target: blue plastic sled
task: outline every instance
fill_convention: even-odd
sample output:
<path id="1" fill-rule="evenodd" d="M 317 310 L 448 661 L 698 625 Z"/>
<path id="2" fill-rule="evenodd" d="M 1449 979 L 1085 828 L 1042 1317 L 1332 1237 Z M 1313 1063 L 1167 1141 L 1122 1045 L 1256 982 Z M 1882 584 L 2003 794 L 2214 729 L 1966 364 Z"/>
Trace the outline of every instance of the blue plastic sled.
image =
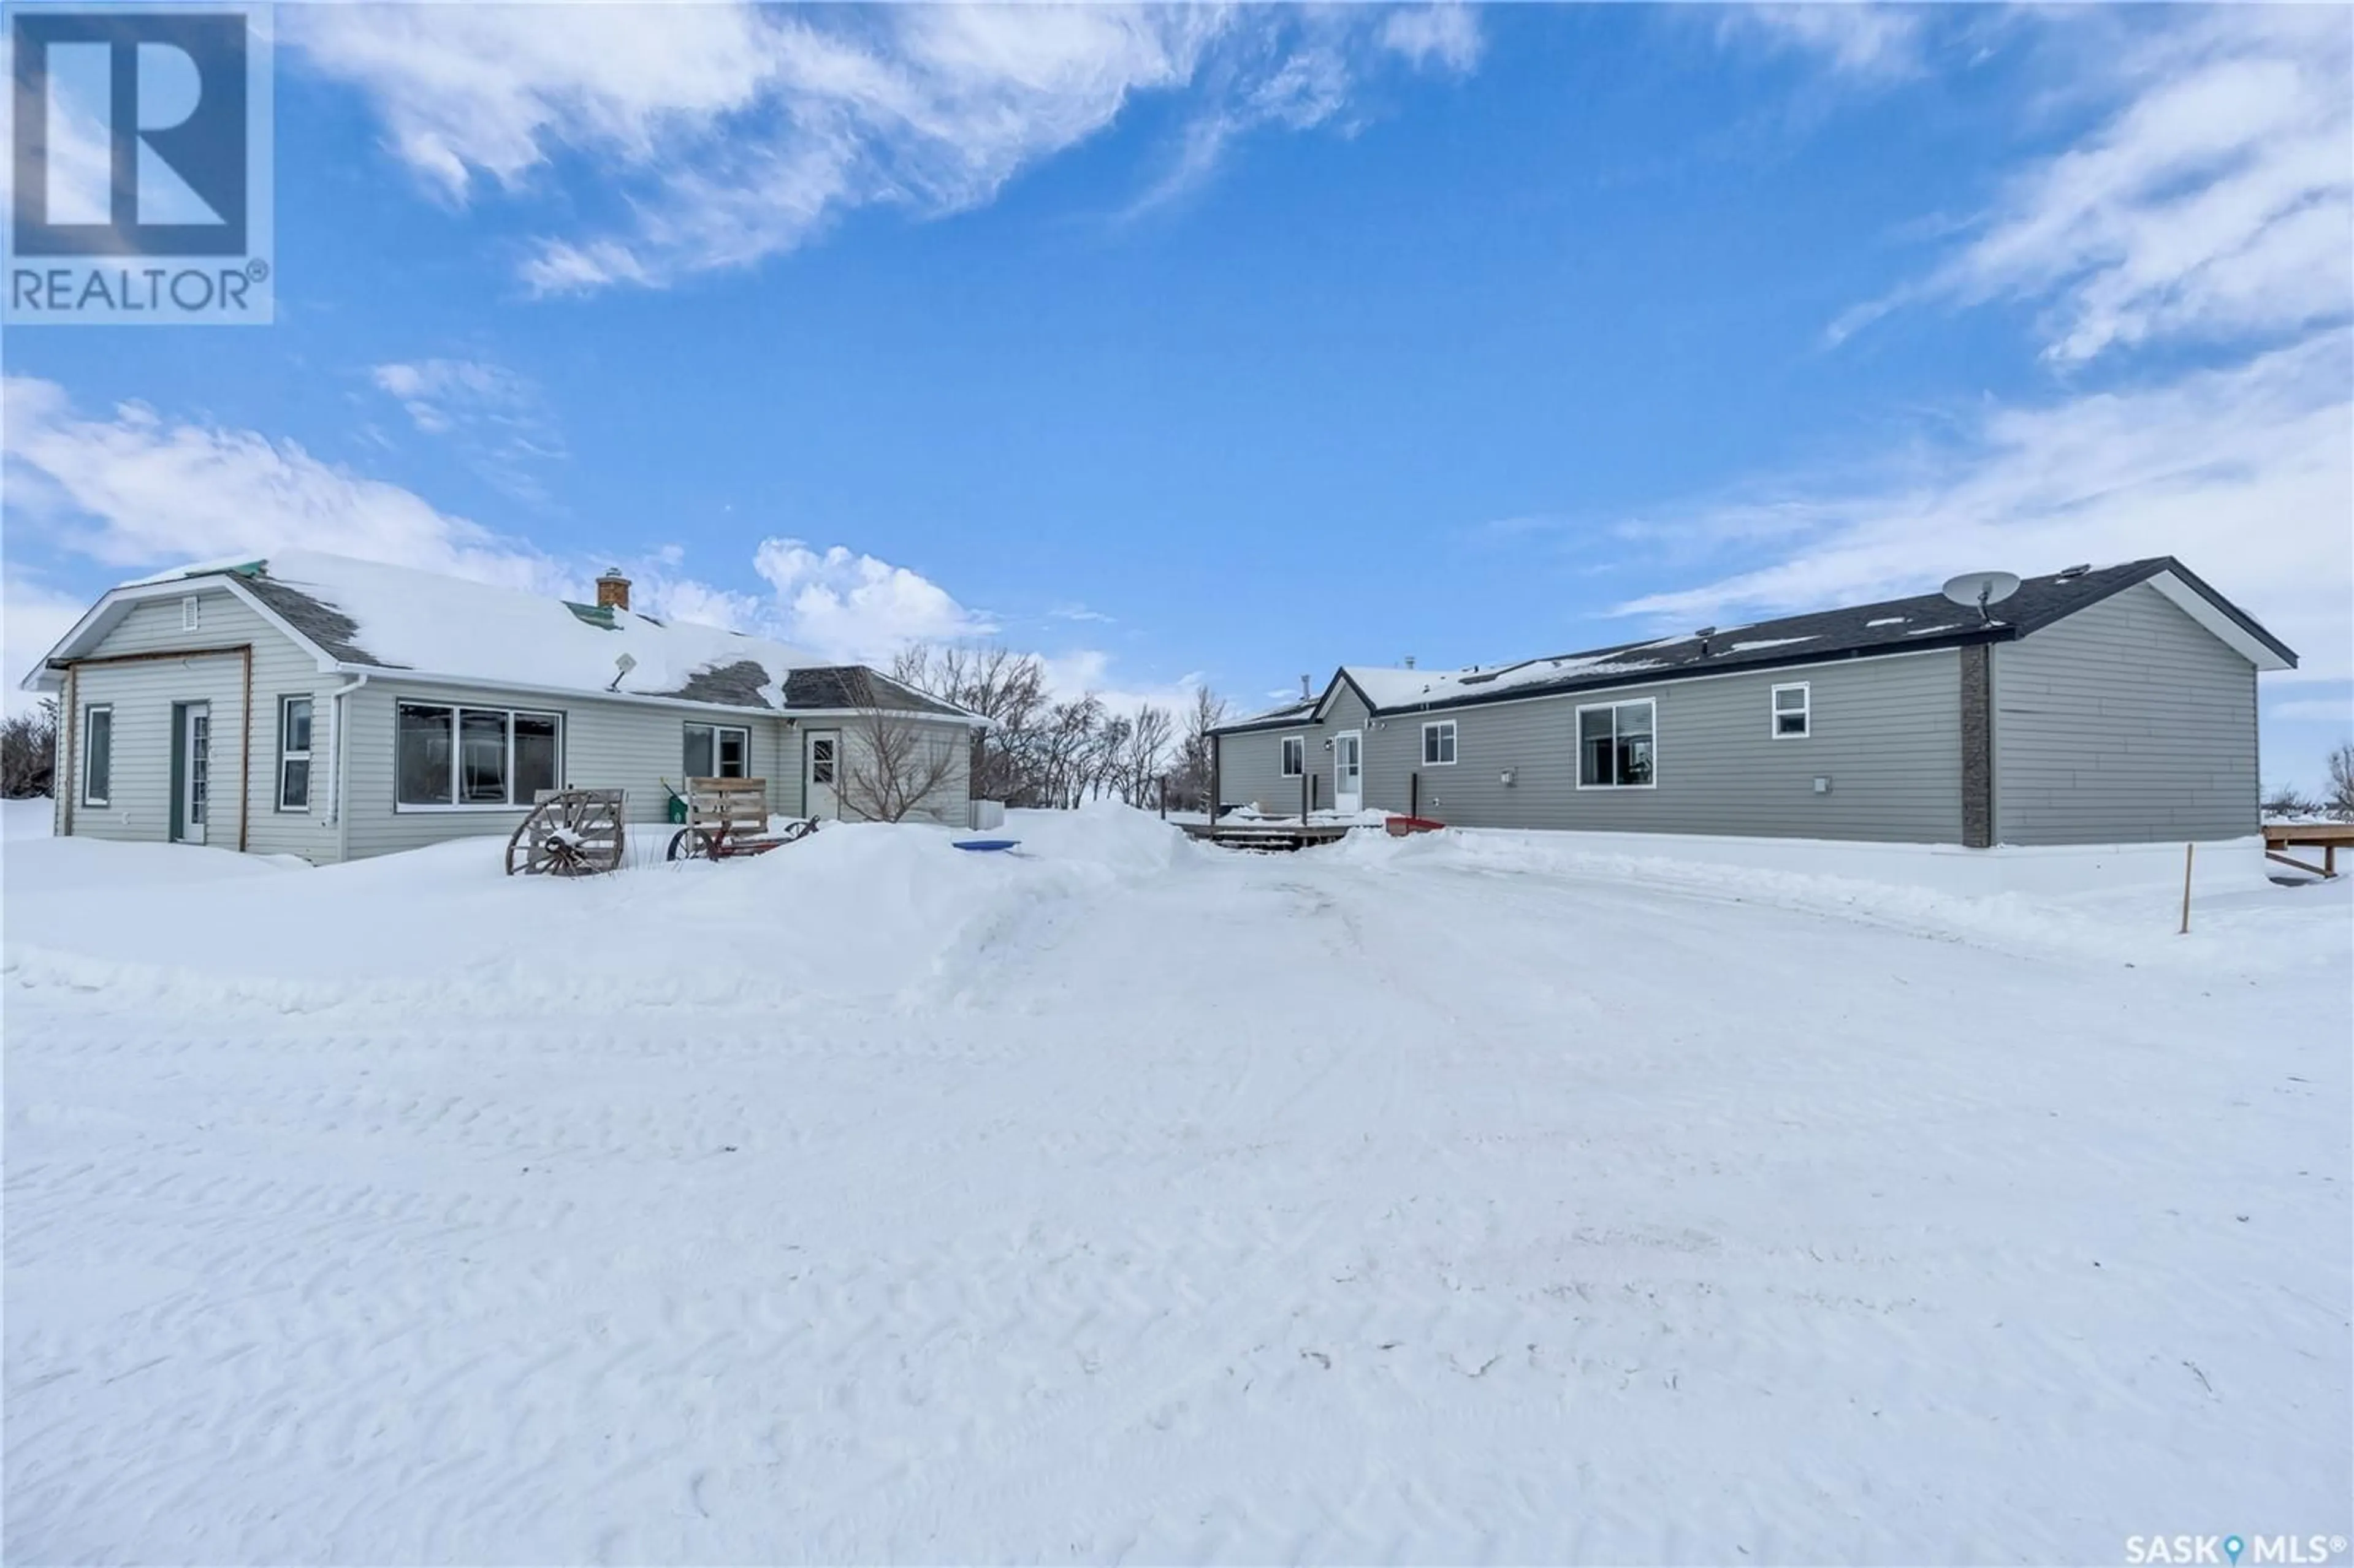
<path id="1" fill-rule="evenodd" d="M 1021 841 L 1006 839 L 983 839 L 980 840 L 954 841 L 954 847 L 960 850 L 977 852 L 1000 852 L 1015 849 Z"/>

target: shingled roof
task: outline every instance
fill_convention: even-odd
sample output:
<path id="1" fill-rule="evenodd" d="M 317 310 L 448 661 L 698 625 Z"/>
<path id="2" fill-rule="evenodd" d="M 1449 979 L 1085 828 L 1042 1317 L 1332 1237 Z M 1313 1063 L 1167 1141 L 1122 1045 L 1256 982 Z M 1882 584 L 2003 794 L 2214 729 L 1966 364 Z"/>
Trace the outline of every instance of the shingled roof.
<path id="1" fill-rule="evenodd" d="M 1644 684 L 1749 669 L 1781 669 L 1861 657 L 2016 640 L 2138 584 L 2151 583 L 2266 668 L 2294 667 L 2296 655 L 2264 629 L 2169 556 L 2105 567 L 2077 567 L 2022 580 L 2017 593 L 1990 607 L 1987 617 L 1935 593 L 1819 611 L 1504 664 L 1431 671 L 1342 665 L 1310 715 L 1293 705 L 1223 726 L 1222 734 L 1278 727 L 1321 716 L 1339 690 L 1352 689 L 1372 713 L 1422 712 L 1593 689 Z"/>
<path id="2" fill-rule="evenodd" d="M 962 711 L 860 665 L 806 668 L 791 672 L 786 682 L 786 704 L 789 708 L 832 708 L 962 716 Z"/>
<path id="3" fill-rule="evenodd" d="M 325 667 L 501 688 L 605 694 L 767 711 L 883 708 L 971 721 L 973 716 L 859 666 L 836 664 L 789 645 L 721 628 L 663 620 L 625 609 L 312 551 L 288 550 L 264 557 L 210 562 L 122 586 L 100 602 L 50 657 L 71 660 L 80 642 L 101 639 L 134 601 L 209 580 L 220 581 L 316 651 Z M 31 682 L 55 677 L 47 662 Z"/>

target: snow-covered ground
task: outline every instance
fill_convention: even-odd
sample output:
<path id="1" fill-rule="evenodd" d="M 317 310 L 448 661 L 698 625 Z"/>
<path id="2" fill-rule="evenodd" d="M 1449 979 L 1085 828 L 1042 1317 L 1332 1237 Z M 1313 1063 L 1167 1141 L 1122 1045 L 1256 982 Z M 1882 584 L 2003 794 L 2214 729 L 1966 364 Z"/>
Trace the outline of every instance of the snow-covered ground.
<path id="1" fill-rule="evenodd" d="M 483 842 L 317 872 L 212 852 L 16 837 L 5 849 L 5 1553 L 11 1561 L 2118 1561 L 2130 1535 L 2350 1531 L 2349 884 L 2202 892 L 2188 938 L 2162 893 L 1985 897 L 1585 850 L 1543 835 L 1448 834 L 1261 857 L 1205 849 L 1135 813 L 1013 814 L 1019 855 L 960 854 L 932 831 L 841 827 L 755 862 L 644 866 L 596 881 L 506 880 Z"/>

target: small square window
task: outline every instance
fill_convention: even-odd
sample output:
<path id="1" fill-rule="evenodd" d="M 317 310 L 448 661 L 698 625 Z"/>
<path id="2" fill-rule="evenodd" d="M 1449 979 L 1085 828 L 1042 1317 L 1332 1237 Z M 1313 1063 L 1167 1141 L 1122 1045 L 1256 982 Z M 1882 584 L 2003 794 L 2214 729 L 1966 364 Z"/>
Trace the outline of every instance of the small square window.
<path id="1" fill-rule="evenodd" d="M 1776 738 L 1803 738 L 1810 735 L 1810 688 L 1808 683 L 1776 684 L 1771 691 L 1772 734 Z"/>
<path id="2" fill-rule="evenodd" d="M 749 730 L 744 727 L 690 723 L 684 726 L 684 772 L 689 777 L 739 779 L 748 776 Z"/>
<path id="3" fill-rule="evenodd" d="M 1425 766 L 1451 766 L 1456 762 L 1458 739 L 1456 720 L 1426 722 L 1422 727 L 1422 761 Z"/>

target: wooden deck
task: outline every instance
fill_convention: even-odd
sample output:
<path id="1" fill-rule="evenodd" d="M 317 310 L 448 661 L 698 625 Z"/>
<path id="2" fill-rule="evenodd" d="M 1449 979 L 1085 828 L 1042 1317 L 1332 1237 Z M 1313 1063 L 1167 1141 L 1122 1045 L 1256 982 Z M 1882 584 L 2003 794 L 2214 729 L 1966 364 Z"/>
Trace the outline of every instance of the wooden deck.
<path id="1" fill-rule="evenodd" d="M 1352 822 L 1302 822 L 1297 819 L 1254 819 L 1237 822 L 1230 818 L 1215 823 L 1193 822 L 1180 824 L 1188 836 L 1230 848 L 1269 852 L 1290 851 L 1337 842 L 1362 826 Z"/>
<path id="2" fill-rule="evenodd" d="M 2267 858 L 2292 867 L 2327 878 L 2338 876 L 2334 863 L 2339 845 L 2354 846 L 2354 822 L 2306 822 L 2299 823 L 2267 823 L 2263 829 Z M 2319 867 L 2280 852 L 2288 848 L 2319 848 L 2323 853 L 2323 863 Z"/>

